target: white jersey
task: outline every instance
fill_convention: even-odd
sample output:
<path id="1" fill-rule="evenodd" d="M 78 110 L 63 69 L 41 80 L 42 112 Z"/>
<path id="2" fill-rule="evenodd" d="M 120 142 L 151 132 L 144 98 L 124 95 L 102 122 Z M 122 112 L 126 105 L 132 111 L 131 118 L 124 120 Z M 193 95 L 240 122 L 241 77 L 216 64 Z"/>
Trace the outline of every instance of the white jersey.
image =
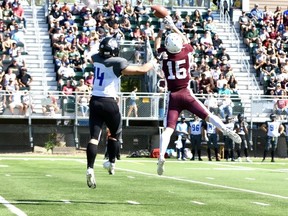
<path id="1" fill-rule="evenodd" d="M 186 122 L 183 123 L 181 122 L 177 124 L 176 127 L 176 131 L 179 132 L 185 132 L 183 133 L 179 133 L 179 135 L 183 135 L 187 133 L 188 133 L 188 126 Z"/>
<path id="2" fill-rule="evenodd" d="M 197 120 L 189 123 L 190 127 L 190 134 L 193 135 L 200 135 L 202 132 L 202 127 L 203 121 L 200 119 Z"/>
<path id="3" fill-rule="evenodd" d="M 94 69 L 94 78 L 92 95 L 94 96 L 107 97 L 111 97 L 116 98 L 120 89 L 119 90 L 120 85 L 120 81 L 119 77 L 121 76 L 121 71 L 127 67 L 128 63 L 126 59 L 118 57 L 104 58 L 103 58 L 98 54 L 92 56 L 93 63 Z"/>
<path id="4" fill-rule="evenodd" d="M 235 129 L 234 128 L 234 122 L 229 122 L 231 123 L 227 123 L 225 124 L 226 128 L 230 129 L 231 130 Z"/>
<path id="5" fill-rule="evenodd" d="M 207 122 L 207 129 L 206 129 L 208 134 L 216 134 L 216 129 L 217 129 L 215 125 L 214 125 L 209 122 Z"/>
<path id="6" fill-rule="evenodd" d="M 279 128 L 281 124 L 280 122 L 275 121 L 273 122 L 269 122 L 265 123 L 267 124 L 267 135 L 271 137 L 278 137 L 280 136 L 279 132 Z"/>

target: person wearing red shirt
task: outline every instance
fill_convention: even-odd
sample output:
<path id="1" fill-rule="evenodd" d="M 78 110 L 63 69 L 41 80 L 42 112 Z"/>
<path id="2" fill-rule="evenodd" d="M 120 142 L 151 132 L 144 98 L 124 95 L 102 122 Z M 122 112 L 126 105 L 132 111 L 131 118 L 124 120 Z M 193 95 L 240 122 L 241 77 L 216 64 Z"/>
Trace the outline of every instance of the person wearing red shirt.
<path id="1" fill-rule="evenodd" d="M 12 6 L 12 10 L 15 18 L 17 22 L 23 22 L 23 25 L 26 30 L 26 20 L 24 16 L 24 10 L 20 3 L 21 2 L 16 2 L 18 3 L 13 3 Z"/>

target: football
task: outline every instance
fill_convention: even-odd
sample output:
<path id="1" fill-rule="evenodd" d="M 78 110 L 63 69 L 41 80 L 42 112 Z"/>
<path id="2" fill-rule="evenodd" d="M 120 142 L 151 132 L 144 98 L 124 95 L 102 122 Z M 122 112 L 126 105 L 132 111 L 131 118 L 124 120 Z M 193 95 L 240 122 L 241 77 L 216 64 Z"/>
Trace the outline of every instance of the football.
<path id="1" fill-rule="evenodd" d="M 169 12 L 164 6 L 158 5 L 155 5 L 151 6 L 151 9 L 154 15 L 159 18 L 163 18 L 167 16 L 168 14 L 169 16 Z"/>

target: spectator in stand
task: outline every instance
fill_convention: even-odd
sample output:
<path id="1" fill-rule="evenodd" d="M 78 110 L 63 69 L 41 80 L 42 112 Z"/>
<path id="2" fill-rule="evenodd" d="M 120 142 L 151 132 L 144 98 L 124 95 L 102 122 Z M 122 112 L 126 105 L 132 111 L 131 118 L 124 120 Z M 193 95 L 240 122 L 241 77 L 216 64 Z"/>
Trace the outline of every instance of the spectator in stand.
<path id="1" fill-rule="evenodd" d="M 220 95 L 230 95 L 231 94 L 231 90 L 229 89 L 229 85 L 228 84 L 224 84 L 223 87 L 224 88 L 219 89 L 218 92 Z"/>
<path id="2" fill-rule="evenodd" d="M 142 37 L 143 37 L 142 33 L 139 27 L 140 26 L 136 26 L 131 35 L 132 36 L 132 40 L 137 40 L 137 42 L 139 38 L 141 42 L 142 41 Z"/>
<path id="3" fill-rule="evenodd" d="M 16 18 L 16 22 L 23 22 L 24 29 L 28 28 L 27 27 L 26 24 L 26 20 L 24 15 L 24 11 L 23 7 L 22 7 L 20 2 L 17 0 L 12 3 L 12 9 L 14 17 L 15 20 Z"/>
<path id="4" fill-rule="evenodd" d="M 11 20 L 12 20 L 13 16 L 13 12 L 9 5 L 9 2 L 8 1 L 4 1 L 4 8 L 2 5 L 3 9 L 2 13 L 3 15 L 3 20 L 8 20 L 6 21 Z"/>
<path id="5" fill-rule="evenodd" d="M 71 13 L 70 12 L 70 6 L 66 3 L 68 2 L 64 2 L 64 4 L 61 8 L 60 10 L 64 13 L 63 14 Z"/>
<path id="6" fill-rule="evenodd" d="M 229 62 L 231 58 L 227 51 L 228 50 L 224 47 L 222 47 L 221 52 L 218 53 L 217 58 L 222 61 L 223 61 L 224 58 L 226 60 L 227 58 L 227 62 Z"/>
<path id="7" fill-rule="evenodd" d="M 212 13 L 212 11 L 209 7 L 209 9 L 207 9 L 207 13 L 204 17 L 204 24 L 205 26 L 205 22 L 209 21 L 207 20 L 211 18 L 213 23 L 214 21 L 214 17 Z"/>
<path id="8" fill-rule="evenodd" d="M 63 95 L 68 96 L 72 96 L 74 94 L 75 88 L 73 85 L 73 81 L 71 80 L 67 80 L 65 85 L 63 86 L 62 91 Z"/>
<path id="9" fill-rule="evenodd" d="M 266 53 L 262 52 L 264 51 L 260 49 L 259 51 L 258 49 L 258 52 L 256 56 L 255 64 L 254 65 L 254 69 L 255 69 L 258 76 L 259 76 L 260 72 L 261 72 L 260 69 L 267 61 L 267 57 Z"/>
<path id="10" fill-rule="evenodd" d="M 259 9 L 259 5 L 256 3 L 254 6 L 254 7 L 250 12 L 251 15 L 254 20 L 260 23 L 263 19 L 263 11 Z"/>
<path id="11" fill-rule="evenodd" d="M 215 87 L 213 80 L 211 76 L 209 77 L 207 77 L 205 73 L 202 73 L 201 75 L 201 79 L 199 83 L 199 90 L 205 94 L 209 93 L 209 90 L 212 90 L 213 91 Z"/>
<path id="12" fill-rule="evenodd" d="M 203 35 L 200 39 L 200 44 L 202 48 L 202 50 L 204 50 L 209 46 L 213 46 L 212 38 L 211 37 L 211 33 L 209 31 L 205 31 L 204 36 Z"/>
<path id="13" fill-rule="evenodd" d="M 58 104 L 57 102 L 57 98 L 54 96 L 49 92 L 48 93 L 48 97 L 43 100 L 42 101 L 42 111 L 44 115 L 48 114 L 52 116 L 54 116 L 59 110 Z"/>
<path id="14" fill-rule="evenodd" d="M 240 18 L 238 20 L 240 27 L 240 35 L 244 35 L 244 30 L 249 27 L 250 23 L 249 21 L 249 17 L 247 15 L 245 11 L 242 11 L 242 15 L 238 17 Z"/>
<path id="15" fill-rule="evenodd" d="M 89 37 L 84 33 L 86 32 L 82 32 L 80 36 L 77 39 L 77 48 L 80 52 L 82 55 L 84 51 L 88 48 L 89 42 Z"/>
<path id="16" fill-rule="evenodd" d="M 231 75 L 228 81 L 229 88 L 232 92 L 234 94 L 238 94 L 238 82 L 233 74 L 232 77 Z"/>
<path id="17" fill-rule="evenodd" d="M 94 73 L 93 72 L 89 72 L 89 75 L 86 77 L 84 82 L 86 86 L 87 85 L 88 86 L 90 91 L 92 91 L 94 79 Z"/>
<path id="18" fill-rule="evenodd" d="M 276 77 L 276 73 L 275 66 L 272 65 L 270 60 L 269 58 L 265 60 L 267 61 L 263 63 L 260 67 L 260 84 L 265 86 L 263 87 L 266 88 L 267 84 L 267 80 L 268 80 L 272 77 Z"/>
<path id="19" fill-rule="evenodd" d="M 105 17 L 109 17 L 110 16 L 113 11 L 114 13 L 115 8 L 114 10 L 114 5 L 112 0 L 107 0 L 107 2 L 103 5 L 102 10 L 104 14 Z"/>
<path id="20" fill-rule="evenodd" d="M 122 5 L 120 0 L 116 0 L 116 3 L 114 5 L 114 11 L 116 16 L 118 17 L 123 15 L 123 10 L 124 6 Z"/>
<path id="21" fill-rule="evenodd" d="M 205 99 L 204 104 L 211 112 L 217 115 L 219 107 L 218 108 L 218 104 L 217 93 L 213 93 L 211 92 L 207 95 L 209 96 Z"/>
<path id="22" fill-rule="evenodd" d="M 85 93 L 78 96 L 77 104 L 78 104 L 80 110 L 83 117 L 86 117 L 88 112 L 89 112 L 89 105 L 90 97 L 88 93 L 86 91 Z"/>
<path id="23" fill-rule="evenodd" d="M 154 31 L 152 27 L 150 26 L 150 22 L 146 22 L 145 25 L 145 26 L 142 31 L 143 32 L 142 35 L 144 35 L 148 37 L 150 41 L 151 40 L 153 41 L 155 40 Z"/>
<path id="24" fill-rule="evenodd" d="M 87 15 L 87 19 L 84 21 L 83 26 L 83 30 L 85 33 L 93 31 L 97 30 L 96 29 L 96 21 L 92 16 L 90 12 Z"/>
<path id="25" fill-rule="evenodd" d="M 111 30 L 111 36 L 115 38 L 118 42 L 122 42 L 120 41 L 125 40 L 125 36 L 124 34 L 119 27 L 119 24 L 118 23 L 114 23 Z"/>
<path id="26" fill-rule="evenodd" d="M 271 77 L 267 82 L 267 86 L 266 90 L 265 88 L 263 89 L 266 96 L 267 95 L 275 95 L 276 86 L 277 84 L 276 79 L 275 77 Z"/>
<path id="27" fill-rule="evenodd" d="M 216 27 L 211 17 L 208 17 L 207 22 L 205 22 L 204 26 L 204 30 L 206 31 L 210 31 L 212 35 L 216 33 Z"/>
<path id="28" fill-rule="evenodd" d="M 222 88 L 223 90 L 225 83 L 227 85 L 228 82 L 223 73 L 222 72 L 219 76 L 219 80 L 218 78 L 216 85 L 218 90 L 218 93 Z"/>
<path id="29" fill-rule="evenodd" d="M 80 83 L 76 86 L 75 91 L 75 92 L 79 93 L 90 92 L 90 89 L 89 88 L 85 83 L 84 79 L 80 79 L 79 82 Z"/>
<path id="30" fill-rule="evenodd" d="M 15 115 L 14 109 L 17 108 L 19 109 L 19 114 L 22 115 L 23 113 L 23 106 L 22 101 L 21 97 L 22 99 L 22 94 L 19 90 L 19 86 L 17 85 L 15 85 L 15 91 L 10 95 L 8 100 L 9 102 L 9 109 L 12 115 Z"/>
<path id="31" fill-rule="evenodd" d="M 228 61 L 228 58 L 225 56 L 224 55 L 221 59 L 221 63 L 219 65 L 221 72 L 226 78 L 226 75 L 229 71 L 231 67 L 231 66 Z"/>
<path id="32" fill-rule="evenodd" d="M 197 29 L 196 25 L 195 24 L 191 19 L 190 15 L 186 15 L 188 16 L 185 16 L 185 20 L 183 22 L 183 31 L 186 33 L 195 33 Z"/>
<path id="33" fill-rule="evenodd" d="M 7 71 L 7 73 L 5 73 L 4 78 L 3 86 L 6 90 L 6 87 L 8 84 L 10 80 L 14 83 L 15 83 L 16 79 L 16 74 L 14 73 L 13 72 L 12 68 L 8 68 Z"/>
<path id="34" fill-rule="evenodd" d="M 195 9 L 191 16 L 191 20 L 195 23 L 196 26 L 203 27 L 203 19 L 201 13 L 198 9 Z"/>
<path id="35" fill-rule="evenodd" d="M 225 119 L 225 115 L 226 116 L 232 117 L 233 113 L 233 110 L 234 104 L 231 99 L 230 96 L 231 95 L 224 95 L 224 98 L 221 100 L 219 108 L 219 112 L 222 119 Z"/>
<path id="36" fill-rule="evenodd" d="M 75 76 L 75 72 L 73 68 L 72 68 L 67 64 L 63 64 L 59 69 L 57 72 L 58 77 L 58 81 L 60 88 L 65 82 L 65 81 L 69 80 L 73 80 Z"/>
<path id="37" fill-rule="evenodd" d="M 31 76 L 27 72 L 27 68 L 22 67 L 21 70 L 20 74 L 16 76 L 20 90 L 27 89 L 27 90 L 31 90 L 31 86 L 30 85 L 33 80 Z"/>
<path id="38" fill-rule="evenodd" d="M 56 66 L 56 70 L 57 70 L 61 67 L 61 63 L 63 56 L 67 55 L 66 56 L 70 55 L 67 53 L 69 52 L 63 49 L 65 48 L 64 45 L 61 44 L 59 47 L 59 51 L 56 51 L 54 57 L 55 62 Z"/>
<path id="39" fill-rule="evenodd" d="M 287 8 L 283 13 L 283 23 L 286 28 L 288 25 L 288 5 Z"/>
<path id="40" fill-rule="evenodd" d="M 127 14 L 126 13 L 123 17 L 123 18 L 120 24 L 120 29 L 125 35 L 126 31 L 127 33 L 131 33 L 132 31 L 131 27 L 131 23 Z"/>
<path id="41" fill-rule="evenodd" d="M 78 3 L 79 2 L 74 2 L 73 6 L 71 6 L 70 11 L 72 15 L 80 15 L 81 7 Z"/>
<path id="42" fill-rule="evenodd" d="M 213 35 L 212 40 L 213 45 L 216 51 L 217 50 L 218 50 L 222 48 L 223 47 L 223 43 L 222 39 L 220 39 L 218 34 L 217 33 Z"/>
<path id="43" fill-rule="evenodd" d="M 137 0 L 136 6 L 134 8 L 134 12 L 136 16 L 137 21 L 139 22 L 139 18 L 142 17 L 140 18 L 144 17 L 149 18 L 149 16 L 146 10 L 146 6 L 144 6 L 142 0 Z"/>
<path id="44" fill-rule="evenodd" d="M 11 32 L 11 40 L 15 41 L 17 44 L 17 46 L 23 46 L 23 52 L 24 50 L 27 54 L 28 53 L 27 51 L 27 47 L 25 39 L 25 36 L 22 25 L 21 23 L 21 29 L 20 26 L 16 23 L 14 26 L 15 29 L 12 31 Z"/>
<path id="45" fill-rule="evenodd" d="M 23 110 L 23 114 L 27 116 L 32 113 L 35 113 L 34 108 L 34 106 L 32 102 L 33 98 L 32 99 L 32 94 L 29 95 L 28 91 L 26 90 L 24 90 L 23 93 L 22 98 Z M 27 112 L 30 111 L 29 108 L 31 109 L 31 113 Z"/>
<path id="46" fill-rule="evenodd" d="M 257 26 L 253 25 L 251 30 L 248 31 L 244 39 L 244 42 L 249 48 L 250 44 L 251 43 L 257 43 L 257 42 L 259 39 L 259 32 L 256 27 Z"/>
<path id="47" fill-rule="evenodd" d="M 134 8 L 131 6 L 131 2 L 128 0 L 126 0 L 124 10 L 124 15 L 128 15 L 128 16 L 130 20 L 134 18 L 136 18 L 136 16 L 134 12 Z"/>
<path id="48" fill-rule="evenodd" d="M 52 6 L 51 10 L 48 20 L 49 18 L 49 22 L 50 26 L 54 26 L 56 22 L 61 22 L 59 21 L 63 20 L 63 15 L 61 9 L 60 11 L 60 6 L 56 4 L 55 4 L 53 5 Z"/>
<path id="49" fill-rule="evenodd" d="M 2 58 L 2 62 L 5 58 L 6 60 L 6 56 L 10 56 L 10 49 L 12 48 L 12 44 L 13 42 L 10 37 L 10 34 L 6 34 L 4 37 L 4 41 L 2 43 L 2 53 L 3 51 Z"/>
<path id="50" fill-rule="evenodd" d="M 113 27 L 116 22 L 118 25 L 118 17 L 117 20 L 114 12 L 111 12 L 110 16 L 108 17 L 107 22 L 110 28 L 114 28 Z"/>

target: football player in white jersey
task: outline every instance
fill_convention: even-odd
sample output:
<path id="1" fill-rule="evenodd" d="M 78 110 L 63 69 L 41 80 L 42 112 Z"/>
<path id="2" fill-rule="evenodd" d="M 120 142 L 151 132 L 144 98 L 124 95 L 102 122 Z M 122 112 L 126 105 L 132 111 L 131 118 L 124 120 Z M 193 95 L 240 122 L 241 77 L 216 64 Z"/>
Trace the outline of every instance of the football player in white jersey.
<path id="1" fill-rule="evenodd" d="M 188 137 L 188 125 L 185 121 L 185 116 L 183 115 L 181 115 L 181 120 L 178 124 L 177 122 L 176 128 L 175 130 L 178 136 L 178 139 L 181 140 L 182 145 L 181 148 L 177 148 L 177 159 L 180 160 L 186 160 L 185 153 L 186 141 Z"/>
<path id="2" fill-rule="evenodd" d="M 89 105 L 90 112 L 89 117 L 90 136 L 91 136 L 87 146 L 87 171 L 86 175 L 87 179 L 87 184 L 89 188 L 96 188 L 96 182 L 94 174 L 94 163 L 96 158 L 98 145 L 101 135 L 104 122 L 109 129 L 110 133 L 107 144 L 107 152 L 109 156 L 109 160 L 102 165 L 108 170 L 109 174 L 113 175 L 115 171 L 115 158 L 119 151 L 120 145 L 119 139 L 121 138 L 122 128 L 122 121 L 121 116 L 117 102 L 118 93 L 119 91 L 120 77 L 123 75 L 139 75 L 144 74 L 157 66 L 156 60 L 154 59 L 143 65 L 139 66 L 135 66 L 129 65 L 128 61 L 122 57 L 118 57 L 119 51 L 119 45 L 114 37 L 106 37 L 100 42 L 99 49 L 99 53 L 94 55 L 91 57 L 94 68 L 94 78 L 92 96 Z"/>
<path id="3" fill-rule="evenodd" d="M 198 159 L 200 161 L 202 161 L 201 154 L 201 147 L 203 127 L 204 126 L 203 122 L 205 122 L 197 116 L 195 114 L 194 120 L 190 121 L 189 123 L 189 127 L 190 139 L 192 146 L 192 156 L 191 160 L 195 160 L 195 157 L 196 151 L 197 149 Z"/>
<path id="4" fill-rule="evenodd" d="M 205 139 L 207 142 L 207 150 L 208 160 L 211 161 L 212 161 L 211 154 L 211 148 L 213 148 L 214 149 L 216 161 L 220 161 L 219 154 L 218 156 L 219 151 L 218 136 L 218 131 L 217 127 L 209 122 L 205 122 L 204 127 L 204 134 Z"/>
<path id="5" fill-rule="evenodd" d="M 270 117 L 271 121 L 267 121 L 267 122 L 261 125 L 261 129 L 266 133 L 267 133 L 267 141 L 266 143 L 262 161 L 263 163 L 265 160 L 268 152 L 271 148 L 271 162 L 275 162 L 274 158 L 275 154 L 275 151 L 277 147 L 278 142 L 278 138 L 284 131 L 284 127 L 280 121 L 276 121 L 276 116 L 275 114 L 271 114 Z"/>

